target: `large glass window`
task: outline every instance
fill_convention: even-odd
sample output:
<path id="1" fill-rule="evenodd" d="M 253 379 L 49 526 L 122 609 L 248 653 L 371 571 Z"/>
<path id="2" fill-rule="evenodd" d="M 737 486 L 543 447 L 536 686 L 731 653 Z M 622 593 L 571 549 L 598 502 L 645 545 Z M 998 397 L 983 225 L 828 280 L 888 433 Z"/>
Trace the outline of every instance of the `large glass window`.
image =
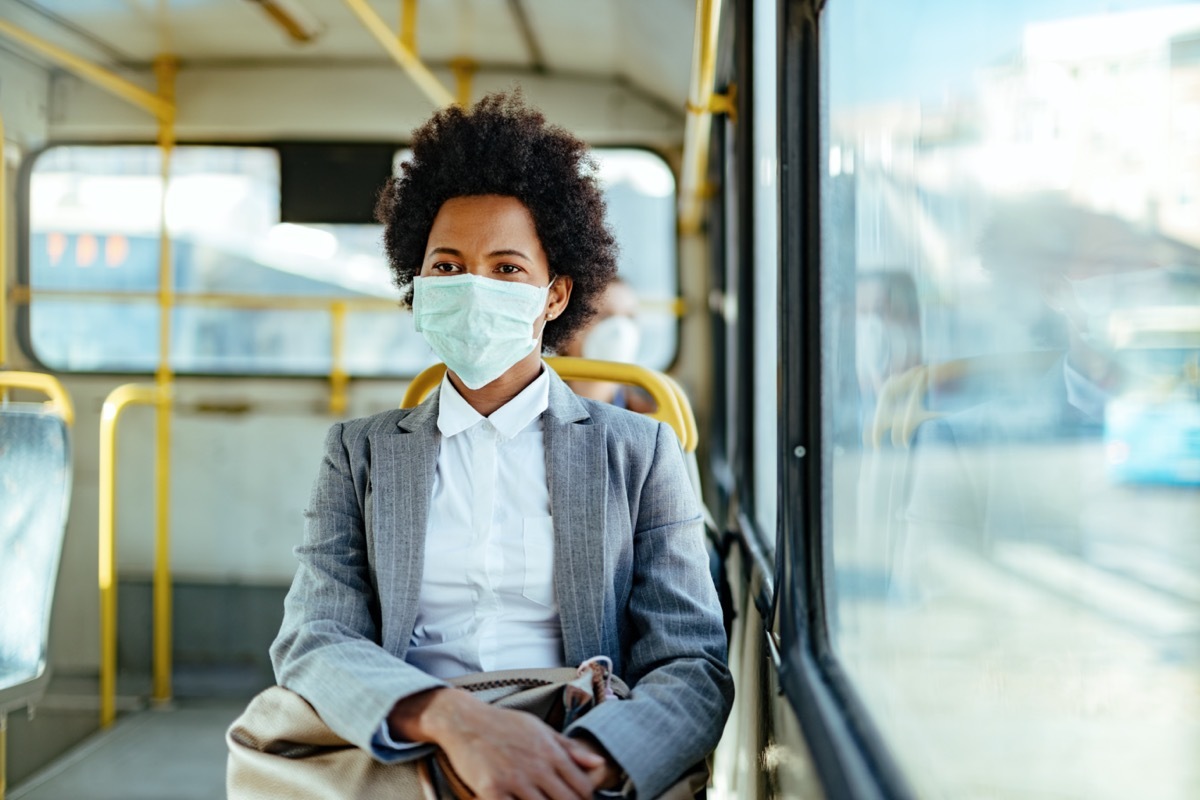
<path id="1" fill-rule="evenodd" d="M 182 146 L 174 150 L 166 202 L 161 195 L 160 150 L 150 146 L 61 146 L 42 153 L 34 164 L 29 186 L 28 281 L 30 294 L 29 341 L 37 359 L 58 371 L 150 372 L 159 360 L 159 229 L 163 207 L 171 236 L 176 306 L 172 312 L 171 365 L 182 373 L 311 375 L 328 373 L 333 367 L 335 339 L 343 342 L 342 369 L 357 376 L 414 374 L 435 359 L 401 310 L 380 245 L 380 225 L 292 224 L 280 220 L 280 169 L 278 152 L 266 147 Z M 677 344 L 677 272 L 674 231 L 674 179 L 663 159 L 641 150 L 613 149 L 596 152 L 613 228 L 621 248 L 620 272 L 643 300 L 639 321 L 643 328 L 641 363 L 660 369 L 672 362 Z"/>
<path id="2" fill-rule="evenodd" d="M 825 78 L 822 208 L 824 372 L 833 465 L 824 477 L 832 503 L 833 603 L 830 620 L 835 647 L 897 760 L 922 798 L 1195 798 L 1200 794 L 1200 426 L 1200 4 L 1080 0 L 998 3 L 833 0 L 823 13 L 821 62 Z"/>
<path id="3" fill-rule="evenodd" d="M 768 553 L 774 553 L 777 528 L 778 479 L 777 470 L 779 379 L 778 353 L 779 221 L 779 187 L 778 176 L 776 7 L 774 3 L 755 3 L 753 10 L 752 26 L 753 36 L 753 152 L 754 174 L 752 193 L 754 251 L 753 294 L 753 411 L 752 415 L 754 468 L 753 512 Z"/>

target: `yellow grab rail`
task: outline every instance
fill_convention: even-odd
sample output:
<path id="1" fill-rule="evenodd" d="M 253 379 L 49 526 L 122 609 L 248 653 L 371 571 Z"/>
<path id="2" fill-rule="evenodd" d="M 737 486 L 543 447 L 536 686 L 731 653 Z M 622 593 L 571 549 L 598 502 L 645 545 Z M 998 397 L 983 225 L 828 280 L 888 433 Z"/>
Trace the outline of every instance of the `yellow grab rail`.
<path id="1" fill-rule="evenodd" d="M 49 374 L 13 371 L 0 371 L 0 390 L 19 389 L 39 392 L 49 398 L 46 404 L 56 414 L 64 419 L 68 426 L 73 425 L 74 419 L 74 408 L 70 397 L 60 382 Z"/>
<path id="2" fill-rule="evenodd" d="M 345 4 L 359 19 L 368 32 L 374 37 L 393 60 L 405 71 L 420 90 L 437 107 L 447 106 L 455 103 L 456 97 L 429 69 L 408 46 L 390 30 L 377 13 L 366 0 L 344 0 Z"/>
<path id="3" fill-rule="evenodd" d="M 106 727 L 115 720 L 117 621 L 116 532 L 115 520 L 116 492 L 116 436 L 119 417 L 127 406 L 137 404 L 156 406 L 160 411 L 172 402 L 170 387 L 127 384 L 113 390 L 105 400 L 102 411 L 100 429 L 98 572 L 100 601 L 100 690 L 101 726 Z M 156 699 L 160 699 L 158 689 L 170 681 L 170 585 L 169 560 L 157 556 L 166 553 L 170 534 L 162 524 L 164 517 L 159 517 L 156 524 L 154 590 L 154 678 Z M 156 501 L 157 507 L 164 508 L 169 499 L 160 484 Z"/>
<path id="4" fill-rule="evenodd" d="M 173 103 L 138 85 L 61 47 L 43 39 L 5 20 L 0 19 L 0 34 L 9 38 L 36 52 L 66 70 L 102 89 L 134 105 L 161 119 L 172 115 L 174 111 Z"/>
<path id="5" fill-rule="evenodd" d="M 688 431 L 695 431 L 694 418 L 689 421 L 691 409 L 677 384 L 665 375 L 638 365 L 569 357 L 549 357 L 544 360 L 563 380 L 581 380 L 620 383 L 637 387 L 646 391 L 656 403 L 656 410 L 647 416 L 666 423 L 674 430 L 685 450 L 694 450 L 695 444 Z M 414 407 L 427 397 L 440 382 L 446 371 L 445 365 L 438 363 L 424 370 L 411 381 L 401 402 L 401 409 Z"/>
<path id="6" fill-rule="evenodd" d="M 700 230 L 704 200 L 708 197 L 707 180 L 712 113 L 730 113 L 733 107 L 732 98 L 716 94 L 713 87 L 716 72 L 717 44 L 721 11 L 721 0 L 697 0 L 690 87 L 685 126 L 684 145 L 678 196 L 680 233 L 693 234 Z"/>
<path id="7" fill-rule="evenodd" d="M 694 452 L 698 446 L 699 440 L 699 433 L 693 410 L 689 399 L 680 384 L 669 375 L 661 374 L 672 389 L 679 404 L 682 418 L 685 426 L 686 438 L 681 440 L 685 452 Z"/>
<path id="8" fill-rule="evenodd" d="M 5 159 L 5 133 L 2 115 L 0 118 L 0 367 L 7 365 L 8 307 L 8 292 L 7 243 L 6 239 L 8 210 L 8 199 L 6 183 L 7 171 L 7 163 Z"/>

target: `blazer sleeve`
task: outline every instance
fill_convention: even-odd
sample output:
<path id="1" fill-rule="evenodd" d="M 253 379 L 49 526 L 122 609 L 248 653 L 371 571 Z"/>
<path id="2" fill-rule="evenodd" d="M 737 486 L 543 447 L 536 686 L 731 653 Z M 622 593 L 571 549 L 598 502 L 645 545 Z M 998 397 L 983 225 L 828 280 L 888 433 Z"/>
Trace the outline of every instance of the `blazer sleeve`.
<path id="1" fill-rule="evenodd" d="M 704 759 L 716 746 L 733 702 L 733 682 L 726 664 L 726 634 L 704 544 L 702 519 L 675 434 L 660 422 L 652 462 L 642 489 L 635 522 L 633 580 L 627 613 L 631 639 L 627 646 L 625 680 L 633 688 L 629 700 L 601 704 L 567 731 L 587 731 L 605 747 L 631 779 L 639 798 L 656 798 L 691 766 Z"/>
<path id="2" fill-rule="evenodd" d="M 363 510 L 355 485 L 350 454 L 345 443 L 345 424 L 334 424 L 326 438 L 325 453 L 307 510 L 304 542 L 294 552 L 300 564 L 287 597 L 282 627 L 270 650 L 277 682 L 305 698 L 335 733 L 383 761 L 406 761 L 428 754 L 430 747 L 395 750 L 377 747 L 375 738 L 392 707 L 402 698 L 446 684 L 395 657 L 381 646 L 379 605 L 371 578 Z"/>

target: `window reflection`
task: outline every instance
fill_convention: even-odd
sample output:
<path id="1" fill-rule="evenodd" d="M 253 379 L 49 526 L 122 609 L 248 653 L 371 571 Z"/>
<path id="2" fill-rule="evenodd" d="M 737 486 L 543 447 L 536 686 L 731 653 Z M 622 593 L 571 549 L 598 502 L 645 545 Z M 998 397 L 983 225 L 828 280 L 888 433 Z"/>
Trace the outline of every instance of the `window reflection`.
<path id="1" fill-rule="evenodd" d="M 870 0 L 832 3 L 824 18 L 829 78 L 825 191 L 826 383 L 833 387 L 832 539 L 835 556 L 837 647 L 890 746 L 921 796 L 1182 798 L 1200 794 L 1200 618 L 1200 226 L 1200 4 L 1052 2 L 980 9 L 934 2 L 942 11 Z"/>

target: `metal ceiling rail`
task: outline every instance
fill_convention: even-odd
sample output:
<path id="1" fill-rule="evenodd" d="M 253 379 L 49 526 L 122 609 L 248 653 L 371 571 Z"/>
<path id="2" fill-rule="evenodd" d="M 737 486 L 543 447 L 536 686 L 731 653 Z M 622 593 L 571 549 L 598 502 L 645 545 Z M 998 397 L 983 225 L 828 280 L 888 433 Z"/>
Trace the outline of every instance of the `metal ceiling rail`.
<path id="1" fill-rule="evenodd" d="M 439 107 L 447 106 L 455 103 L 456 97 L 429 69 L 405 43 L 401 41 L 369 4 L 366 0 L 343 0 L 349 9 L 355 13 L 369 33 L 374 37 L 398 65 L 405 71 L 418 87 L 435 106 Z"/>
<path id="2" fill-rule="evenodd" d="M 64 69 L 108 92 L 146 111 L 161 120 L 173 118 L 175 105 L 156 94 L 137 85 L 96 64 L 73 53 L 66 49 L 45 40 L 5 20 L 0 19 L 0 34 L 9 38 L 36 52 Z"/>
<path id="3" fill-rule="evenodd" d="M 730 97 L 715 92 L 716 52 L 721 4 L 720 0 L 697 0 L 695 33 L 692 59 L 691 82 L 688 99 L 679 198 L 679 229 L 682 234 L 692 234 L 700 230 L 704 202 L 711 193 L 707 185 L 707 175 L 712 115 L 716 113 L 728 113 L 732 108 Z"/>

